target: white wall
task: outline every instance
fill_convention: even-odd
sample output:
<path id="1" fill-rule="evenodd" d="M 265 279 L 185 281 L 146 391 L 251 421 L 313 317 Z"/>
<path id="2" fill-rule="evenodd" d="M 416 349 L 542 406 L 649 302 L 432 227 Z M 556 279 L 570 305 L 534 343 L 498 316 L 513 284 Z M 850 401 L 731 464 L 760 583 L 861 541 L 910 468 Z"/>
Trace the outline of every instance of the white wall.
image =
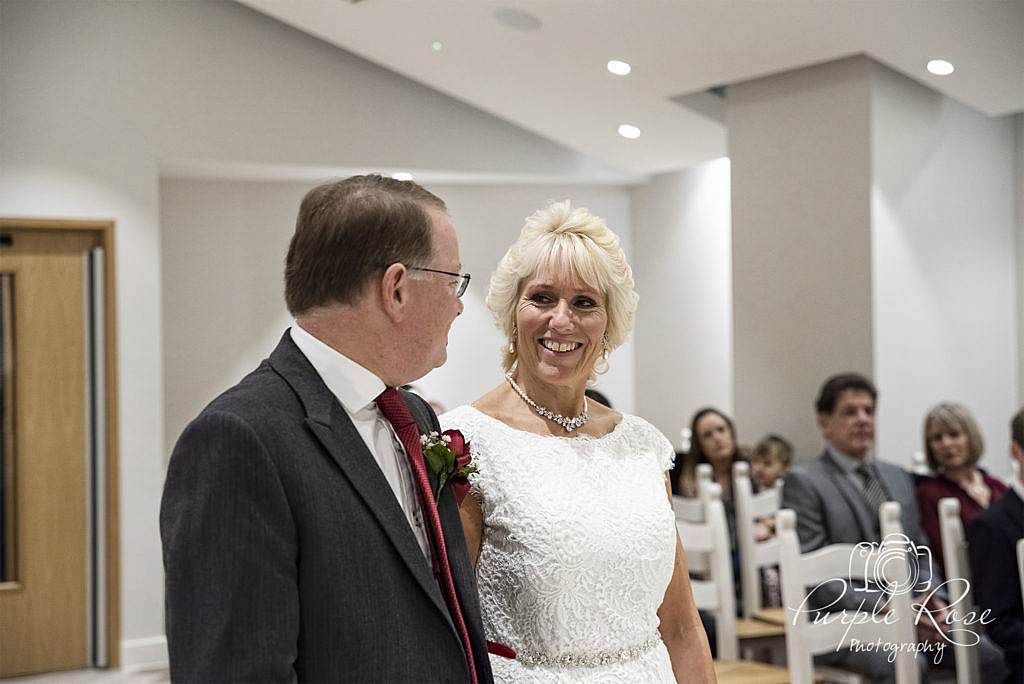
<path id="1" fill-rule="evenodd" d="M 738 428 L 748 436 L 777 431 L 792 442 L 800 461 L 818 456 L 823 443 L 815 424 L 813 401 L 824 379 L 843 370 L 873 375 L 871 278 L 869 85 L 866 58 L 852 58 L 729 86 L 726 103 L 732 178 L 735 412 Z"/>
<path id="2" fill-rule="evenodd" d="M 158 169 L 165 162 L 184 160 L 338 166 L 413 167 L 496 173 L 607 176 L 614 172 L 590 160 L 233 3 L 177 2 L 41 2 L 6 0 L 0 5 L 0 215 L 114 218 L 116 225 L 121 477 L 122 631 L 126 664 L 150 652 L 151 638 L 163 633 L 162 570 L 156 521 L 165 460 L 161 248 Z"/>
<path id="3" fill-rule="evenodd" d="M 872 65 L 872 272 L 875 374 L 880 393 L 877 442 L 879 453 L 887 460 L 909 466 L 914 451 L 922 450 L 922 419 L 930 406 L 944 399 L 965 403 L 976 416 L 988 443 L 983 465 L 1001 476 L 1008 477 L 1008 423 L 1017 399 L 1019 351 L 1015 310 L 1019 263 L 1015 256 L 1017 223 L 1014 184 L 1015 135 L 1012 117 L 991 119 L 879 65 Z"/>
<path id="4" fill-rule="evenodd" d="M 163 275 L 166 441 L 164 453 L 169 453 L 182 429 L 212 398 L 233 384 L 267 356 L 291 321 L 283 302 L 283 263 L 299 203 L 311 184 L 235 182 L 194 179 L 165 179 L 161 184 L 162 271 Z M 421 394 L 449 408 L 472 401 L 502 381 L 498 356 L 503 342 L 484 303 L 490 274 L 521 228 L 525 217 L 551 200 L 567 198 L 605 218 L 630 252 L 629 194 L 624 188 L 612 186 L 479 186 L 428 184 L 448 204 L 459 238 L 463 269 L 474 276 L 464 297 L 465 311 L 453 326 L 449 340 L 447 364 L 415 383 Z M 619 409 L 633 411 L 633 345 L 627 344 L 610 358 L 611 370 L 597 383 Z"/>
<path id="5" fill-rule="evenodd" d="M 1024 113 L 1018 113 L 1015 117 L 1015 147 L 1016 153 L 1015 198 L 1017 209 L 1017 232 L 1016 243 L 1017 303 L 1016 312 L 1018 331 L 1017 341 L 1018 357 L 1018 375 L 1016 401 L 1017 407 L 1024 407 Z"/>
<path id="6" fill-rule="evenodd" d="M 729 159 L 719 159 L 679 172 L 660 175 L 632 190 L 633 229 L 636 258 L 635 278 L 641 296 L 636 338 L 637 372 L 637 412 L 655 424 L 679 447 L 681 428 L 688 426 L 691 415 L 701 406 L 712 405 L 731 414 L 733 410 L 732 284 Z M 740 439 L 749 442 L 757 437 L 741 430 Z"/>

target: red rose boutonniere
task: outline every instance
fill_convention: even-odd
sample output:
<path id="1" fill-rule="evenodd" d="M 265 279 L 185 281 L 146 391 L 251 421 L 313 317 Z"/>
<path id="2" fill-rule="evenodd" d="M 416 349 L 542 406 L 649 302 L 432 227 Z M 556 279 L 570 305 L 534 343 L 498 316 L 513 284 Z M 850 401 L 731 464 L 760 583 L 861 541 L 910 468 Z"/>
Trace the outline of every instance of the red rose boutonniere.
<path id="1" fill-rule="evenodd" d="M 469 491 L 468 475 L 476 472 L 476 468 L 472 464 L 472 458 L 469 445 L 459 430 L 447 430 L 440 434 L 433 432 L 420 437 L 422 451 L 426 461 L 438 477 L 437 496 L 441 492 L 446 484 L 450 482 L 457 504 L 460 505 Z"/>

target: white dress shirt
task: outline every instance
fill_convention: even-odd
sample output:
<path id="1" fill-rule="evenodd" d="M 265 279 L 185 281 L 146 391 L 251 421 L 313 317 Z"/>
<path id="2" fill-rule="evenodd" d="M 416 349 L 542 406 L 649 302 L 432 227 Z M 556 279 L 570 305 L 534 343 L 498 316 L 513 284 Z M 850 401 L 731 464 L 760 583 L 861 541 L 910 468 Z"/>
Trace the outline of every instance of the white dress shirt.
<path id="1" fill-rule="evenodd" d="M 430 563 L 432 556 L 424 521 L 405 450 L 390 423 L 379 410 L 374 400 L 386 389 L 384 383 L 371 372 L 324 343 L 295 323 L 290 330 L 292 340 L 308 360 L 346 412 L 385 477 L 405 515 L 425 557 Z"/>

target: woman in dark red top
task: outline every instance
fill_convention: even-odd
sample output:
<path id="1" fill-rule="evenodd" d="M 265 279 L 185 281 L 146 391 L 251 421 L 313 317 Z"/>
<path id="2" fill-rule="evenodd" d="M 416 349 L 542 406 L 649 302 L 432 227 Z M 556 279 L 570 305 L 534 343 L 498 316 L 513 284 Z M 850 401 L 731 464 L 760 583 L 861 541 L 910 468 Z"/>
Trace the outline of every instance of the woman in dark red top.
<path id="1" fill-rule="evenodd" d="M 937 475 L 924 480 L 917 486 L 917 497 L 923 527 L 930 541 L 933 559 L 939 566 L 943 566 L 943 548 L 940 530 L 938 506 L 940 499 L 950 497 L 959 498 L 962 523 L 966 526 L 979 513 L 1001 498 L 1007 490 L 1006 485 L 977 467 L 984 448 L 982 435 L 975 420 L 967 408 L 959 404 L 946 402 L 937 405 L 928 412 L 924 422 L 924 442 L 928 464 Z"/>

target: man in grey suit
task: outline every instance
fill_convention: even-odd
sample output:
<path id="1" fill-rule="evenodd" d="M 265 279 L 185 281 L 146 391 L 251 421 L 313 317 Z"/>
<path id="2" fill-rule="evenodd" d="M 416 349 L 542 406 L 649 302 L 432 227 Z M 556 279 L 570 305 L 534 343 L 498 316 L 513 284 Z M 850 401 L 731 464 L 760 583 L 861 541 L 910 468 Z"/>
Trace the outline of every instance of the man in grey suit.
<path id="1" fill-rule="evenodd" d="M 285 298 L 295 322 L 261 366 L 207 406 L 182 434 L 171 457 L 160 514 L 166 576 L 166 624 L 173 682 L 491 682 L 491 677 L 473 573 L 466 550 L 458 509 L 449 487 L 436 492 L 437 476 L 423 462 L 417 435 L 440 429 L 435 415 L 422 399 L 396 389 L 444 363 L 449 326 L 463 309 L 460 299 L 470 276 L 460 273 L 458 241 L 443 201 L 416 184 L 374 176 L 358 176 L 316 187 L 304 197 L 286 259 Z"/>
<path id="2" fill-rule="evenodd" d="M 814 461 L 796 466 L 788 473 L 784 482 L 782 507 L 795 510 L 802 553 L 835 543 L 880 542 L 879 506 L 886 501 L 900 502 L 903 529 L 919 555 L 916 604 L 931 596 L 926 604 L 938 624 L 945 630 L 945 591 L 933 596 L 930 591 L 944 581 L 928 560 L 927 540 L 920 527 L 914 484 L 911 475 L 899 467 L 879 460 L 873 456 L 875 411 L 877 391 L 871 381 L 859 374 L 843 373 L 829 378 L 822 387 L 816 402 L 817 424 L 826 442 L 825 451 Z M 888 597 L 875 586 L 852 583 L 845 587 L 833 583 L 817 589 L 809 602 L 813 609 L 840 610 L 884 613 Z M 845 649 L 816 657 L 816 662 L 858 671 L 874 682 L 894 682 L 894 664 L 888 661 L 888 652 L 853 651 Z M 990 642 L 984 640 L 979 646 L 982 675 L 997 676 L 1002 668 L 1000 652 Z M 917 623 L 918 641 L 935 645 L 946 644 L 941 653 L 949 654 L 953 647 L 926 616 Z M 926 674 L 928 658 L 919 653 L 918 664 Z M 953 657 L 947 654 L 942 664 L 952 667 Z"/>

